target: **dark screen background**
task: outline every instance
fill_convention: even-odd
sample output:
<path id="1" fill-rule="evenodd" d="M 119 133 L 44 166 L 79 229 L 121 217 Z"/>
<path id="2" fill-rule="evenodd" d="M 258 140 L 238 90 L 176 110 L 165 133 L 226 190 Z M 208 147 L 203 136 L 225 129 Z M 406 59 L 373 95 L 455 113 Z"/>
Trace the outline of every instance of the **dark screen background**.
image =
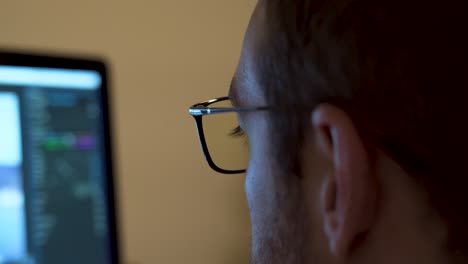
<path id="1" fill-rule="evenodd" d="M 20 98 L 23 150 L 23 181 L 26 203 L 27 240 L 29 255 L 22 262 L 26 263 L 28 259 L 40 264 L 78 264 L 111 263 L 109 251 L 110 247 L 107 210 L 105 174 L 103 144 L 103 121 L 98 90 L 79 90 L 62 88 L 0 86 L 0 91 L 16 92 Z"/>

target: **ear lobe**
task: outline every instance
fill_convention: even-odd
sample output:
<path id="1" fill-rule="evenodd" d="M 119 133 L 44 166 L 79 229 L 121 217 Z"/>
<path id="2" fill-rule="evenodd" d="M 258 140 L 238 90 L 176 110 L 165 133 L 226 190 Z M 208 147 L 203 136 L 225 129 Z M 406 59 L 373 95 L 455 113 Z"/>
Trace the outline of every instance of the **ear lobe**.
<path id="1" fill-rule="evenodd" d="M 330 253 L 337 257 L 346 257 L 354 247 L 354 243 L 361 234 L 370 230 L 374 222 L 374 217 L 376 209 L 377 185 L 370 162 L 369 156 L 361 139 L 350 117 L 342 110 L 332 105 L 322 104 L 312 113 L 312 124 L 316 140 L 316 145 L 320 153 L 330 160 L 333 167 L 332 173 L 324 176 L 321 187 L 321 212 L 324 232 L 329 245 Z"/>

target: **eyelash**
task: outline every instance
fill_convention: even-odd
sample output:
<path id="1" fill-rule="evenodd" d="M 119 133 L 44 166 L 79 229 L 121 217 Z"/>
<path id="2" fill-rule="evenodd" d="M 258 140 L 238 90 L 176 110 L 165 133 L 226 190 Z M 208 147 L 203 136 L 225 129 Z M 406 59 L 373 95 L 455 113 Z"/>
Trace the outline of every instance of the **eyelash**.
<path id="1" fill-rule="evenodd" d="M 246 133 L 244 132 L 240 126 L 238 126 L 232 130 L 229 134 L 230 136 L 235 137 L 246 137 Z"/>

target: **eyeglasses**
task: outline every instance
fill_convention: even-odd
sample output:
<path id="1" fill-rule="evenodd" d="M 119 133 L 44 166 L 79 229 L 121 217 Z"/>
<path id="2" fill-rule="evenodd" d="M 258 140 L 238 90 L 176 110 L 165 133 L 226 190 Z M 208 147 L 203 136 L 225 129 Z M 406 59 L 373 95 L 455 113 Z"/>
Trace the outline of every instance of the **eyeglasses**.
<path id="1" fill-rule="evenodd" d="M 277 109 L 284 110 L 280 107 L 252 107 L 238 108 L 234 107 L 229 97 L 221 97 L 193 105 L 188 111 L 195 119 L 202 149 L 209 166 L 215 171 L 226 174 L 236 174 L 245 173 L 247 169 L 249 158 L 249 145 L 247 137 L 243 132 L 238 123 L 238 113 L 245 112 L 271 110 Z M 359 127 L 362 134 L 366 139 L 367 144 L 372 144 L 385 152 L 410 173 L 416 173 L 430 170 L 431 166 L 428 164 L 416 154 L 408 150 L 390 138 L 386 137 L 381 131 L 355 119 L 357 127 Z M 329 101 L 334 104 L 350 111 L 351 107 L 346 107 L 345 103 L 337 100 L 333 101 Z M 298 108 L 310 110 L 312 107 L 303 106 Z"/>
<path id="2" fill-rule="evenodd" d="M 249 159 L 249 147 L 248 139 L 240 127 L 238 121 L 238 114 L 242 112 L 269 110 L 269 107 L 252 107 L 238 108 L 234 107 L 229 97 L 221 97 L 193 105 L 188 111 L 195 119 L 202 150 L 209 165 L 215 171 L 226 174 L 238 174 L 246 172 Z"/>

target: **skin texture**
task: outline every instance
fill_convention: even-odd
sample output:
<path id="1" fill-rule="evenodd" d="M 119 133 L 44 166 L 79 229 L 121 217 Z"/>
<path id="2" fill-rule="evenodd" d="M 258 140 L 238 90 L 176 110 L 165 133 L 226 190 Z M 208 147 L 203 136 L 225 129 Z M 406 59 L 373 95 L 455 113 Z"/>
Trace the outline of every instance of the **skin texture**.
<path id="1" fill-rule="evenodd" d="M 271 156 L 274 151 L 266 112 L 256 112 L 239 115 L 239 123 L 249 138 L 250 148 L 250 161 L 245 184 L 245 188 L 250 211 L 252 227 L 252 251 L 251 264 L 298 263 L 451 263 L 460 262 L 445 249 L 446 227 L 429 203 L 426 192 L 415 182 L 390 158 L 377 150 L 370 155 L 347 113 L 332 105 L 322 104 L 310 112 L 308 126 L 301 151 L 301 176 L 287 171 Z M 262 42 L 262 32 L 268 31 L 263 19 L 263 8 L 260 2 L 253 14 L 247 31 L 239 65 L 232 82 L 230 95 L 237 106 L 262 106 L 266 104 L 258 79 L 255 62 L 255 54 L 266 44 Z"/>

